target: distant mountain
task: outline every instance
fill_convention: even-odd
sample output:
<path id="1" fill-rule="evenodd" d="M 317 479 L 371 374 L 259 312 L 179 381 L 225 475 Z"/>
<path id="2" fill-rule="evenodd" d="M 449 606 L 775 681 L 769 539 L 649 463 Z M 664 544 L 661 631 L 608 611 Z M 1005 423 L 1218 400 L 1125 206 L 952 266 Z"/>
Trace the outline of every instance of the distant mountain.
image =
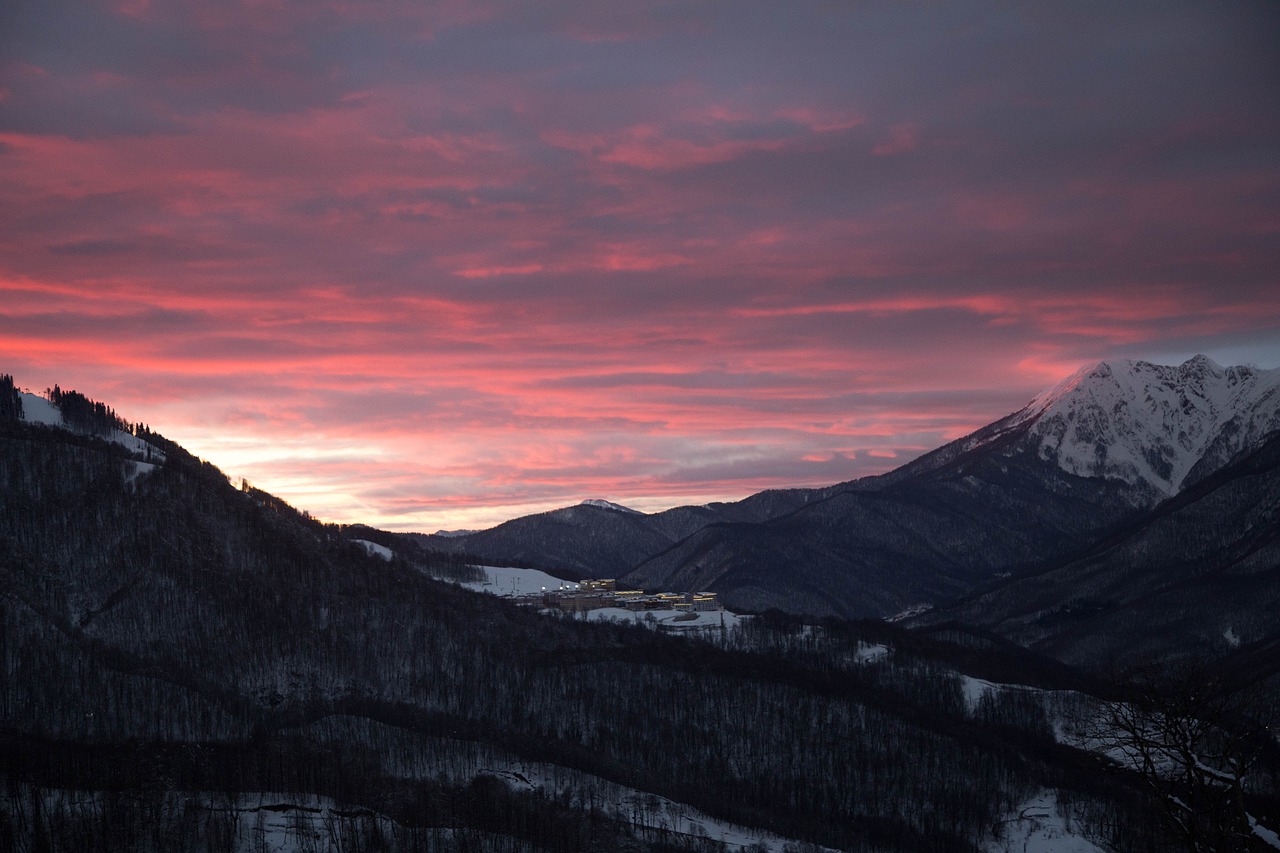
<path id="1" fill-rule="evenodd" d="M 1243 454 L 1260 447 L 1280 426 L 1280 370 L 1220 366 L 1202 355 L 1175 367 L 1123 360 L 1084 368 L 1016 412 L 889 473 L 824 488 L 760 493 L 737 503 L 678 508 L 653 515 L 625 515 L 581 506 L 523 518 L 439 545 L 489 561 L 600 576 L 609 575 L 643 588 L 714 589 L 732 606 L 758 610 L 772 607 L 810 615 L 889 616 L 916 605 L 949 603 L 1002 578 L 1032 572 L 1082 555 L 1115 531 L 1138 524 L 1166 500 L 1206 478 Z"/>
<path id="2" fill-rule="evenodd" d="M 1242 450 L 1257 446 L 1266 435 L 1280 428 L 1280 369 L 1265 371 L 1248 366 L 1223 368 L 1204 356 L 1198 356 L 1173 368 L 1136 361 L 1105 362 L 1075 374 L 1015 415 L 1014 420 L 1032 423 L 1026 440 L 1038 444 L 1038 453 L 1073 474 L 1106 478 L 1150 487 L 1158 499 L 1170 496 L 1218 468 Z"/>
<path id="3" fill-rule="evenodd" d="M 487 530 L 442 532 L 430 535 L 406 534 L 409 539 L 433 550 L 465 555 L 479 563 L 538 568 L 566 578 L 595 577 L 621 577 L 645 557 L 668 549 L 707 525 L 727 522 L 762 521 L 824 497 L 826 490 L 768 490 L 738 502 L 679 507 L 650 515 L 603 501 L 587 500 L 578 505 L 514 519 Z"/>
<path id="4" fill-rule="evenodd" d="M 581 506 L 591 506 L 604 509 L 627 513 L 638 514 L 643 514 L 637 510 L 605 500 L 599 499 L 588 499 L 581 502 Z"/>

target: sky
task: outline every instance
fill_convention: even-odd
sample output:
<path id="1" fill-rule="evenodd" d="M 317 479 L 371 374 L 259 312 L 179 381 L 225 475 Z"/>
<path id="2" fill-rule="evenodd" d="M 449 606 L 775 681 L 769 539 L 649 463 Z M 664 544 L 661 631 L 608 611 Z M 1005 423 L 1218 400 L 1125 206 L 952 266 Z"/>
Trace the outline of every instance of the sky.
<path id="1" fill-rule="evenodd" d="M 1176 363 L 1201 352 L 1224 364 L 1280 365 L 1280 2 L 1099 2 L 473 2 L 401 0 L 10 0 L 0 5 L 0 369 L 29 389 L 74 388 L 320 518 L 404 530 L 467 529 L 592 498 L 648 509 L 744 497 L 765 488 L 826 485 L 884 471 L 1011 412 L 1082 365 L 1117 357 Z"/>

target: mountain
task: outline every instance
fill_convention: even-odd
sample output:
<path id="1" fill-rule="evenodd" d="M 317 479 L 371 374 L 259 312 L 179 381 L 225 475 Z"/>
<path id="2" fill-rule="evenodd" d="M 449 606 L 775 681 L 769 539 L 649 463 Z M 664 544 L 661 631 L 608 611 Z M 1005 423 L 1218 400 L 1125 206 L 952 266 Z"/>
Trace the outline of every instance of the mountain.
<path id="1" fill-rule="evenodd" d="M 797 508 L 826 495 L 823 489 L 766 490 L 739 502 L 677 507 L 660 513 L 647 514 L 601 501 L 588 500 L 574 506 L 514 519 L 487 530 L 405 535 L 410 539 L 432 550 L 466 556 L 479 564 L 532 567 L 571 579 L 586 577 L 621 577 L 646 556 L 666 550 L 705 526 L 718 523 L 761 521 Z"/>
<path id="2" fill-rule="evenodd" d="M 1040 455 L 1073 474 L 1117 480 L 1150 488 L 1154 501 L 1172 495 L 1226 463 L 1240 451 L 1256 446 L 1266 435 L 1280 428 L 1280 369 L 1265 371 L 1247 366 L 1223 368 L 1204 356 L 1197 356 L 1174 368 L 1137 361 L 1106 362 L 1079 372 L 1036 399 L 1012 419 L 1031 424 L 1026 440 L 1035 444 Z"/>
<path id="3" fill-rule="evenodd" d="M 1280 427 L 1280 369 L 1262 370 L 1252 366 L 1221 367 L 1202 354 L 1174 367 L 1132 360 L 1118 360 L 1084 368 L 1036 397 L 1023 408 L 882 477 L 896 481 L 948 463 L 961 454 L 1016 438 L 1015 451 L 1033 453 L 1073 475 L 1104 479 L 1133 488 L 1134 497 L 1149 506 L 1218 468 L 1241 450 L 1254 446 Z"/>
<path id="4" fill-rule="evenodd" d="M 616 511 L 625 513 L 642 514 L 637 510 L 602 499 L 588 499 L 581 502 L 581 506 L 593 506 L 598 508 Z"/>
<path id="5" fill-rule="evenodd" d="M 904 610 L 952 602 L 1005 577 L 1024 575 L 1077 558 L 1118 531 L 1139 525 L 1163 503 L 1209 477 L 1241 455 L 1261 446 L 1280 426 L 1280 370 L 1220 366 L 1199 355 L 1176 367 L 1122 359 L 1084 368 L 1013 413 L 889 473 L 824 488 L 760 493 L 737 503 L 678 508 L 653 515 L 627 515 L 578 507 L 517 519 L 487 531 L 452 538 L 438 546 L 494 564 L 526 565 L 583 575 L 612 576 L 646 589 L 714 589 L 731 607 L 847 617 L 887 617 Z"/>
<path id="6" fill-rule="evenodd" d="M 984 589 L 953 606 L 916 617 L 910 625 L 957 621 L 977 625 L 1060 660 L 1094 669 L 1121 668 L 1155 658 L 1188 655 L 1217 658 L 1225 669 L 1280 641 L 1280 496 L 1280 433 L 1274 432 L 1257 447 L 1241 450 L 1226 464 L 1194 482 L 1144 516 L 1111 532 L 1081 555 Z M 1271 654 L 1269 662 L 1256 661 L 1248 666 L 1252 678 L 1272 677 L 1280 670 L 1280 659 Z"/>
<path id="7" fill-rule="evenodd" d="M 1117 688 L 982 628 L 950 622 L 909 629 L 881 622 L 806 621 L 774 611 L 727 629 L 677 637 L 639 623 L 600 623 L 543 613 L 436 579 L 466 576 L 465 560 L 383 530 L 323 524 L 264 491 L 232 485 L 213 465 L 73 391 L 42 398 L 19 394 L 0 374 L 0 849 L 19 851 L 359 850 L 524 853 L 540 851 L 949 851 L 979 853 L 1025 845 L 1057 802 L 1056 843 L 1080 850 L 1158 853 L 1178 844 L 1142 780 L 1120 765 L 1099 774 L 1098 745 L 1078 733 L 1104 731 Z M 1237 597 L 1258 596 L 1273 560 L 1274 476 L 1280 438 L 1245 450 L 1150 513 L 1137 513 L 1085 555 L 1108 560 L 1109 543 L 1159 543 L 1209 518 L 1247 517 L 1216 541 L 1195 543 L 1206 556 L 1225 544 L 1244 583 Z M 793 509 L 768 522 L 722 522 L 723 529 L 765 530 L 869 499 L 893 513 L 966 476 L 1005 491 L 1023 487 L 1024 457 L 1039 461 L 1055 489 L 1094 483 L 1017 446 L 1017 429 L 995 439 L 920 462 L 917 471 L 833 492 L 771 494 L 700 512 L 761 513 L 790 504 Z M 1247 814 L 1234 798 L 1197 816 L 1197 827 L 1255 833 L 1237 849 L 1260 852 L 1280 816 L 1272 781 L 1280 762 L 1268 743 L 1249 782 Z M 1231 620 L 1223 640 L 1240 646 L 1224 659 L 1236 673 L 1261 673 L 1262 726 L 1275 725 L 1279 639 L 1260 628 L 1273 599 L 1257 600 L 1257 624 Z M 637 514 L 587 504 L 575 516 L 635 519 Z M 957 512 L 942 504 L 914 509 L 920 518 Z M 1189 544 L 1173 537 L 1165 555 Z"/>
<path id="8" fill-rule="evenodd" d="M 771 850 L 978 851 L 996 827 L 1045 790 L 1070 789 L 1073 826 L 1096 836 L 1121 825 L 1134 851 L 1168 850 L 1168 837 L 1150 827 L 1138 787 L 1096 779 L 1086 755 L 1054 739 L 1055 720 L 1089 712 L 1091 680 L 993 638 L 960 631 L 911 634 L 883 623 L 810 626 L 775 616 L 700 638 L 550 616 L 430 578 L 425 553 L 369 528 L 323 525 L 263 491 L 234 487 L 220 471 L 159 436 L 92 404 L 93 422 L 65 417 L 81 408 L 78 395 L 30 420 L 34 403 L 0 410 L 0 850 L 197 850 L 654 851 Z M 1020 679 L 1027 688 L 974 692 L 975 678 Z M 585 506 L 582 513 L 632 514 Z"/>
<path id="9" fill-rule="evenodd" d="M 1068 473 L 1020 445 L 1014 432 L 959 452 L 949 446 L 905 475 L 855 481 L 833 495 L 785 515 L 755 524 L 717 524 L 706 527 L 671 548 L 642 562 L 622 580 L 645 587 L 710 589 L 719 592 L 728 605 L 754 610 L 776 607 L 793 612 L 850 617 L 886 617 L 917 605 L 951 599 L 1000 574 L 1024 572 L 1049 557 L 1071 553 L 1134 515 L 1144 496 L 1133 488 Z"/>

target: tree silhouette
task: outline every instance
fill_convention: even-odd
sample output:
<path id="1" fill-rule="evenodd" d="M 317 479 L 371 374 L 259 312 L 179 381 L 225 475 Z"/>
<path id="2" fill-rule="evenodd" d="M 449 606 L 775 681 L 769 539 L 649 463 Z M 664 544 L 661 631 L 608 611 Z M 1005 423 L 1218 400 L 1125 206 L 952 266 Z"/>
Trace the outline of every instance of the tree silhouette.
<path id="1" fill-rule="evenodd" d="M 1242 853 L 1257 849 L 1264 843 L 1255 828 L 1257 821 L 1247 810 L 1246 780 L 1267 744 L 1267 727 L 1258 721 L 1258 693 L 1251 688 L 1238 689 L 1201 661 L 1186 661 L 1175 664 L 1150 667 L 1129 674 L 1125 681 L 1125 698 L 1106 703 L 1104 715 L 1089 733 L 1095 745 L 1113 761 L 1136 772 L 1153 794 L 1174 834 L 1182 840 L 1188 853 Z"/>
<path id="2" fill-rule="evenodd" d="M 23 406 L 21 397 L 14 384 L 12 376 L 7 374 L 0 374 L 0 420 L 17 420 L 23 418 Z"/>

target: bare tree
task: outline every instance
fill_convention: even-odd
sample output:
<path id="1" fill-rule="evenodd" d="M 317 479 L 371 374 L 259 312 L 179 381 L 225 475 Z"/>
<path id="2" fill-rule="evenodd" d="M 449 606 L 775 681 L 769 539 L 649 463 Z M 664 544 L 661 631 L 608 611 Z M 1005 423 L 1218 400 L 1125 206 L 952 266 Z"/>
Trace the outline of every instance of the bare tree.
<path id="1" fill-rule="evenodd" d="M 1246 792 L 1249 771 L 1256 765 L 1266 740 L 1266 727 L 1258 721 L 1258 694 L 1249 688 L 1235 689 L 1204 663 L 1188 662 L 1132 672 L 1125 680 L 1125 699 L 1105 703 L 1103 716 L 1088 731 L 1093 746 L 1122 767 L 1135 771 L 1154 795 L 1173 832 L 1184 842 L 1187 853 L 1239 853 L 1271 847 L 1263 840 L 1273 834 L 1264 829 L 1256 830 L 1257 822 L 1247 811 Z"/>

